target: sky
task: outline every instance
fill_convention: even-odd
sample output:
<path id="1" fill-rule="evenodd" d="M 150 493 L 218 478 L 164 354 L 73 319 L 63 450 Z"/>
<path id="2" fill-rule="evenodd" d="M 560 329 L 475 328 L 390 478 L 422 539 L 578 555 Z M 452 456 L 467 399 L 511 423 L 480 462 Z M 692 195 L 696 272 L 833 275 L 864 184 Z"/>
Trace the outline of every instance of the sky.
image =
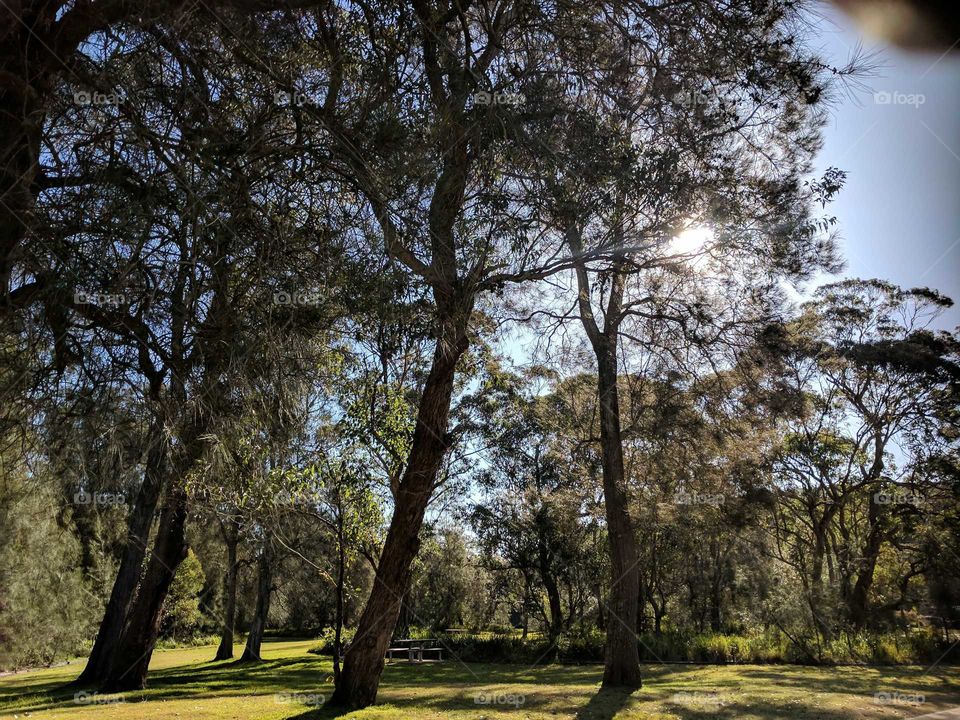
<path id="1" fill-rule="evenodd" d="M 879 66 L 854 99 L 839 96 L 824 133 L 825 145 L 817 160 L 817 174 L 832 165 L 848 172 L 847 184 L 829 209 L 837 218 L 846 265 L 843 275 L 853 277 L 880 277 L 905 287 L 926 286 L 940 290 L 960 304 L 960 45 L 947 54 L 904 51 L 866 36 L 843 14 L 828 7 L 819 38 L 825 59 L 842 66 L 859 45 Z M 941 328 L 960 326 L 960 307 L 953 307 L 942 317 Z"/>

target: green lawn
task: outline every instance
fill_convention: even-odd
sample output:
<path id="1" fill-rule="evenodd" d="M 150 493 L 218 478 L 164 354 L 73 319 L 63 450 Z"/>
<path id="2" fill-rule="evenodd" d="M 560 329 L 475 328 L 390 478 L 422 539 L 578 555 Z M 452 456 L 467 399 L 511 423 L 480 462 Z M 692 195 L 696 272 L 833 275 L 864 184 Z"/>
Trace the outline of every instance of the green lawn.
<path id="1" fill-rule="evenodd" d="M 960 667 L 941 667 L 926 673 L 923 668 L 810 668 L 791 666 L 645 666 L 645 688 L 634 693 L 598 692 L 601 670 L 596 666 L 549 666 L 530 669 L 522 666 L 470 664 L 452 662 L 418 665 L 391 663 L 384 674 L 377 706 L 343 716 L 355 720 L 453 718 L 460 719 L 529 718 L 744 719 L 913 718 L 960 705 Z M 215 652 L 213 646 L 155 652 L 147 691 L 75 701 L 74 690 L 61 687 L 79 673 L 82 663 L 0 677 L 0 717 L 119 719 L 328 718 L 341 716 L 315 705 L 332 690 L 330 660 L 305 653 L 312 641 L 265 643 L 264 663 L 253 666 L 208 662 Z M 944 712 L 934 720 L 959 716 Z"/>

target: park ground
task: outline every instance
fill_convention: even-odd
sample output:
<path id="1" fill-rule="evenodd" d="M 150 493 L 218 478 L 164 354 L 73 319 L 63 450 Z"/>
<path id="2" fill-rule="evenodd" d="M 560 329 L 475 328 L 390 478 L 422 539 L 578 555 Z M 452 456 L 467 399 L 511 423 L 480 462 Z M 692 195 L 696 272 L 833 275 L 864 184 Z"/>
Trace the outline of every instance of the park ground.
<path id="1" fill-rule="evenodd" d="M 146 690 L 103 697 L 63 686 L 82 670 L 82 659 L 66 665 L 0 677 L 0 718 L 64 718 L 70 720 L 233 719 L 242 720 L 292 718 L 303 720 L 342 717 L 352 720 L 385 720 L 447 718 L 459 720 L 513 720 L 552 718 L 646 720 L 726 718 L 741 720 L 784 718 L 797 719 L 960 718 L 960 712 L 949 712 L 960 704 L 960 667 L 844 667 L 824 668 L 778 665 L 645 665 L 644 687 L 633 693 L 600 692 L 601 667 L 553 665 L 530 668 L 517 665 L 463 664 L 454 661 L 413 665 L 401 660 L 387 665 L 376 706 L 346 715 L 322 708 L 322 701 L 332 690 L 331 659 L 306 653 L 314 641 L 265 642 L 262 664 L 240 665 L 233 662 L 211 662 L 213 646 L 156 651 Z"/>

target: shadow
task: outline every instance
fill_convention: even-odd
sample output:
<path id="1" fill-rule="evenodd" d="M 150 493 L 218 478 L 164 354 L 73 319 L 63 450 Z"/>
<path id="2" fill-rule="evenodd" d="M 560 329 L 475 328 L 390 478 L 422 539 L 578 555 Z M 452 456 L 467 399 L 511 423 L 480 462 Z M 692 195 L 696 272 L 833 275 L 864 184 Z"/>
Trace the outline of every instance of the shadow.
<path id="1" fill-rule="evenodd" d="M 630 688 L 601 688 L 590 700 L 587 705 L 577 712 L 576 716 L 577 720 L 611 720 L 626 706 L 635 690 Z"/>
<path id="2" fill-rule="evenodd" d="M 619 712 L 664 713 L 686 720 L 792 717 L 796 720 L 828 717 L 879 717 L 883 710 L 874 704 L 874 693 L 891 691 L 920 692 L 927 698 L 926 709 L 958 704 L 955 668 L 926 672 L 921 667 L 875 668 L 811 668 L 792 666 L 752 666 L 725 670 L 712 666 L 644 665 L 644 689 L 598 689 L 601 670 L 596 666 L 547 665 L 533 668 L 518 665 L 441 663 L 420 665 L 397 662 L 386 665 L 377 704 L 400 717 L 475 717 L 489 710 L 491 716 L 520 718 L 537 713 L 589 720 L 612 720 Z M 234 660 L 197 662 L 151 669 L 146 690 L 121 694 L 125 703 L 245 697 L 260 705 L 290 703 L 276 717 L 319 720 L 358 716 L 348 709 L 317 705 L 333 692 L 330 658 L 300 653 L 248 664 Z M 0 684 L 0 715 L 38 713 L 77 706 L 73 688 L 62 674 L 56 677 L 23 675 Z M 838 706 L 846 698 L 865 715 Z M 764 696 L 765 688 L 776 688 L 780 697 Z"/>

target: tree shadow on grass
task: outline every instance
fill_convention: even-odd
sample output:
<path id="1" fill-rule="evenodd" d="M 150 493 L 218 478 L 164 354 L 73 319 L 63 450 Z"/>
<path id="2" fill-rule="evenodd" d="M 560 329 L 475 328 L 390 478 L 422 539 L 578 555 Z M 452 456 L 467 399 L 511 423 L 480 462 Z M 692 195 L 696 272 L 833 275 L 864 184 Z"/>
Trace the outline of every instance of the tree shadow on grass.
<path id="1" fill-rule="evenodd" d="M 148 675 L 146 690 L 121 693 L 125 701 L 132 702 L 143 700 L 153 702 L 189 698 L 207 698 L 231 696 L 236 694 L 238 686 L 250 695 L 267 695 L 281 692 L 311 694 L 318 693 L 318 681 L 327 675 L 322 659 L 298 656 L 254 663 L 228 662 L 221 661 L 151 670 Z M 48 682 L 26 684 L 22 686 L 7 685 L 0 689 L 0 712 L 34 713 L 75 704 L 78 693 L 86 692 L 87 698 L 95 693 L 96 687 L 81 688 L 59 678 Z"/>
<path id="2" fill-rule="evenodd" d="M 577 720 L 612 720 L 628 703 L 634 690 L 630 688 L 601 688 L 590 700 L 587 705 L 577 712 L 576 716 Z"/>

